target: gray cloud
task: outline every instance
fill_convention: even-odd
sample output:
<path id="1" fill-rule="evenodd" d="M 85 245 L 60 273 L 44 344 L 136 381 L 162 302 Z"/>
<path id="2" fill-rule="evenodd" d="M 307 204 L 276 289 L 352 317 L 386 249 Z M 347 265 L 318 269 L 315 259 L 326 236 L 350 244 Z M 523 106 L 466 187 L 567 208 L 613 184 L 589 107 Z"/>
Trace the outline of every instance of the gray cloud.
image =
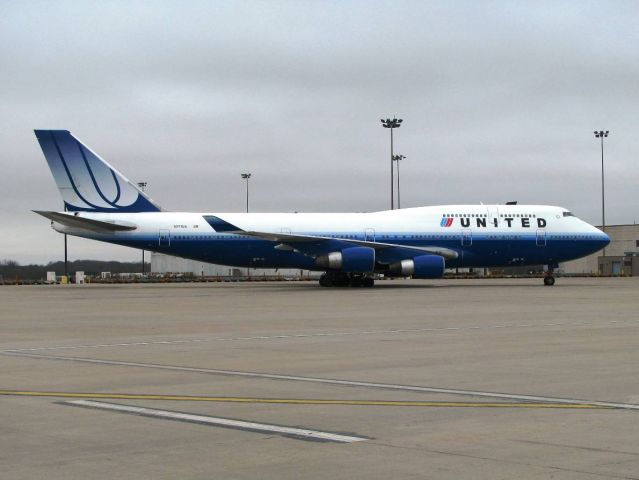
<path id="1" fill-rule="evenodd" d="M 402 166 L 402 205 L 409 206 L 449 203 L 503 202 L 509 200 L 564 205 L 594 224 L 599 220 L 599 149 L 591 130 L 602 127 L 612 131 L 606 145 L 608 222 L 629 223 L 637 217 L 634 157 L 639 150 L 636 85 L 639 6 L 630 2 L 550 2 L 106 2 L 94 3 L 6 2 L 0 22 L 0 137 L 4 146 L 1 155 L 0 256 L 27 261 L 60 258 L 60 237 L 29 209 L 57 207 L 61 202 L 31 130 L 35 128 L 68 128 L 133 180 L 148 180 L 152 196 L 165 207 L 176 210 L 241 211 L 244 192 L 239 172 L 252 171 L 252 208 L 257 211 L 368 211 L 388 208 L 388 132 L 379 127 L 379 117 L 397 114 L 406 120 L 397 134 L 396 151 L 408 155 Z M 138 252 L 74 239 L 73 257 L 137 258 Z"/>

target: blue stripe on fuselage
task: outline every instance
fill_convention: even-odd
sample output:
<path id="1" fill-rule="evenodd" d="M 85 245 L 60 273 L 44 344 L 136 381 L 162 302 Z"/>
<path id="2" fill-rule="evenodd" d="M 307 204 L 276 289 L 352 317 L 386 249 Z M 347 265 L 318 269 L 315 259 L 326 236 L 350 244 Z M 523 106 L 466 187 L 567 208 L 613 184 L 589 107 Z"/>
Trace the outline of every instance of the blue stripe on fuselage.
<path id="1" fill-rule="evenodd" d="M 509 233 L 473 234 L 472 245 L 461 246 L 461 233 L 393 233 L 377 234 L 377 240 L 382 243 L 390 243 L 408 247 L 414 246 L 443 247 L 459 252 L 459 259 L 446 261 L 447 268 L 468 267 L 496 267 L 514 265 L 533 265 L 557 263 L 581 257 L 597 251 L 610 243 L 605 234 L 546 233 L 546 246 L 538 246 L 536 234 Z M 299 252 L 273 249 L 277 243 L 243 235 L 205 233 L 173 235 L 169 246 L 159 246 L 158 235 L 131 233 L 105 236 L 96 234 L 85 235 L 90 238 L 206 262 L 241 267 L 251 266 L 258 263 L 265 268 L 292 268 L 315 269 L 314 259 Z M 392 249 L 378 251 L 377 258 L 384 263 L 397 261 L 406 258 L 405 253 Z M 353 239 L 364 240 L 364 235 L 358 232 L 348 233 L 329 233 L 321 232 L 322 236 L 335 237 L 335 245 L 344 244 L 343 240 Z M 316 231 L 308 235 L 320 235 Z"/>

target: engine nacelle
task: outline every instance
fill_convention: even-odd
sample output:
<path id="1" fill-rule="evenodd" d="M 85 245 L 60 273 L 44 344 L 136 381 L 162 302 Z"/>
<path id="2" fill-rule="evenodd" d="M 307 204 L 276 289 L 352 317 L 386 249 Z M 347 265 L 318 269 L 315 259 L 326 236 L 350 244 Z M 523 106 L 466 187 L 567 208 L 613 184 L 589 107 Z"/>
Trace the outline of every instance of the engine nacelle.
<path id="1" fill-rule="evenodd" d="M 314 261 L 320 267 L 332 270 L 339 270 L 350 273 L 366 273 L 374 271 L 375 261 L 375 249 L 368 247 L 351 247 L 340 251 L 318 256 Z"/>
<path id="2" fill-rule="evenodd" d="M 438 255 L 422 255 L 411 259 L 407 259 L 391 264 L 388 271 L 388 275 L 405 276 L 411 276 L 417 279 L 430 279 L 443 277 L 445 266 L 445 262 L 444 258 Z"/>

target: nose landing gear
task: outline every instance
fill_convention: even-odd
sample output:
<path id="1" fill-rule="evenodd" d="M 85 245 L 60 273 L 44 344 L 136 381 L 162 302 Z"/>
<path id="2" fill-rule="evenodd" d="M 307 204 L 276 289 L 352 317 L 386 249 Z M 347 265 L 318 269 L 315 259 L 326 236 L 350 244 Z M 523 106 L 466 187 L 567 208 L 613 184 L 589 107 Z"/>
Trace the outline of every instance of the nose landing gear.
<path id="1" fill-rule="evenodd" d="M 364 287 L 369 288 L 374 286 L 374 279 L 371 277 L 364 274 L 351 274 L 340 272 L 328 271 L 321 275 L 319 282 L 320 286 L 325 287 Z"/>
<path id="2" fill-rule="evenodd" d="M 555 283 L 555 278 L 553 274 L 554 272 L 554 266 L 549 266 L 548 269 L 545 274 L 544 277 L 543 281 L 545 286 L 553 286 Z"/>

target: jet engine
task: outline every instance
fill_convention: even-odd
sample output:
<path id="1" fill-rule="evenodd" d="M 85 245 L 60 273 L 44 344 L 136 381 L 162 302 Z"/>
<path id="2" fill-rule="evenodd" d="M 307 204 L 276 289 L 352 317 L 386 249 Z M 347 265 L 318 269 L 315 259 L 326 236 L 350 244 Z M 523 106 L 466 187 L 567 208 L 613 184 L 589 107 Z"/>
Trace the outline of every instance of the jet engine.
<path id="1" fill-rule="evenodd" d="M 440 278 L 444 275 L 445 262 L 443 257 L 436 255 L 421 255 L 411 259 L 407 259 L 391 264 L 386 274 L 390 276 L 411 276 L 417 279 L 425 279 Z"/>
<path id="2" fill-rule="evenodd" d="M 339 251 L 333 252 L 323 255 L 318 256 L 314 262 L 319 266 L 331 270 L 338 270 L 350 273 L 366 273 L 374 271 L 375 261 L 375 249 L 368 247 L 350 247 Z"/>

